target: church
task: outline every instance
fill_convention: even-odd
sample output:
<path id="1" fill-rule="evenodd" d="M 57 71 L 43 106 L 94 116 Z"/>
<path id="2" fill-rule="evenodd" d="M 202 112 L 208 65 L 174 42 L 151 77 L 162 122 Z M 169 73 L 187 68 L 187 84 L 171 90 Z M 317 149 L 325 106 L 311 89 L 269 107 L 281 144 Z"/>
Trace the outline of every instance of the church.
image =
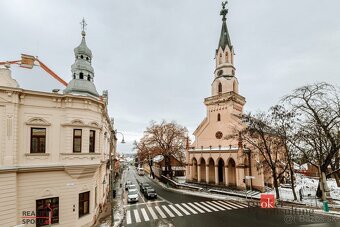
<path id="1" fill-rule="evenodd" d="M 226 3 L 222 3 L 223 7 L 220 14 L 222 17 L 222 27 L 219 41 L 215 56 L 216 64 L 214 72 L 214 76 L 211 85 L 211 96 L 204 99 L 204 103 L 207 109 L 207 115 L 194 132 L 195 140 L 190 148 L 186 153 L 186 160 L 187 164 L 186 175 L 186 181 L 205 184 L 215 185 L 240 189 L 245 189 L 251 187 L 263 191 L 266 183 L 271 181 L 268 176 L 259 169 L 257 164 L 259 159 L 240 139 L 228 136 L 237 134 L 244 127 L 241 118 L 246 100 L 239 92 L 239 83 L 236 74 L 236 69 L 234 65 L 234 50 L 228 30 L 226 19 L 227 14 Z M 252 176 L 249 181 L 247 176 Z"/>

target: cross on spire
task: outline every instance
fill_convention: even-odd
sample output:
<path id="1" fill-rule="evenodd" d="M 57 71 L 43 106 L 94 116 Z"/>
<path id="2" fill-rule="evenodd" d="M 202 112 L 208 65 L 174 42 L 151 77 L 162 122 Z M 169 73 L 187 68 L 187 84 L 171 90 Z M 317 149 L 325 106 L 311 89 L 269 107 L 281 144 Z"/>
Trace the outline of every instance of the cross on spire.
<path id="1" fill-rule="evenodd" d="M 80 23 L 81 24 L 82 34 L 81 32 L 82 36 L 85 36 L 86 35 L 85 31 L 87 24 L 85 21 L 84 17 Z"/>
<path id="2" fill-rule="evenodd" d="M 226 5 L 228 4 L 228 1 L 224 1 L 226 2 L 222 2 L 222 11 L 221 9 L 220 15 L 223 16 L 222 20 L 226 20 L 226 16 L 228 13 L 228 9 L 226 9 Z"/>

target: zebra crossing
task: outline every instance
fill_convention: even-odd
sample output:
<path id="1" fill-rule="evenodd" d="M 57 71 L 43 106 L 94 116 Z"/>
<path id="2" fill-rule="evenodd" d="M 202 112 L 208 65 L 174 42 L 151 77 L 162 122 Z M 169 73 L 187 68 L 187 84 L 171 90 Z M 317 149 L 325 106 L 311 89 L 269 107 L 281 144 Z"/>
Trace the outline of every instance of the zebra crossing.
<path id="1" fill-rule="evenodd" d="M 156 205 L 151 206 L 146 204 L 146 207 L 140 207 L 136 209 L 131 209 L 127 210 L 126 217 L 126 225 L 137 223 L 150 221 L 151 220 L 163 219 L 177 217 L 200 214 L 207 213 L 239 209 L 246 208 L 249 206 L 243 203 L 227 200 L 210 200 L 212 201 L 194 202 L 174 204 Z"/>

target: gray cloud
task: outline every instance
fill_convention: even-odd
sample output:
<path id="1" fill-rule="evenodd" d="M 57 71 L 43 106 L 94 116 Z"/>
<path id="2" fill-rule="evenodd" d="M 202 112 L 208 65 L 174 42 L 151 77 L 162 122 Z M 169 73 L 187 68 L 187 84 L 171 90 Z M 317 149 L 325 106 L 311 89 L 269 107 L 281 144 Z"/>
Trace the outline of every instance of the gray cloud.
<path id="1" fill-rule="evenodd" d="M 87 21 L 87 43 L 94 55 L 95 82 L 98 91 L 109 89 L 109 112 L 115 119 L 117 129 L 125 134 L 127 144 L 118 146 L 121 152 L 130 152 L 132 148 L 132 141 L 138 139 L 151 120 L 175 120 L 189 129 L 191 134 L 205 116 L 204 98 L 209 96 L 214 66 L 214 53 L 217 46 L 221 27 L 220 8 L 220 1 L 197 1 L 191 0 L 171 1 L 161 0 L 123 1 L 80 1 L 54 0 L 46 1 L 36 0 L 24 1 L 2 0 L 0 4 L 1 35 L 0 40 L 0 60 L 15 60 L 23 53 L 36 55 L 67 82 L 71 79 L 70 65 L 74 62 L 73 50 L 81 41 L 79 21 L 84 17 Z M 318 81 L 324 81 L 339 85 L 340 35 L 340 22 L 338 18 L 339 0 L 330 0 L 324 3 L 314 0 L 293 0 L 281 1 L 259 0 L 229 1 L 228 27 L 236 53 L 235 60 L 240 87 L 240 93 L 247 98 L 246 111 L 252 111 L 260 109 L 265 110 L 272 105 L 276 104 L 281 97 L 299 86 Z M 62 86 L 40 69 L 28 70 L 12 66 L 13 74 L 23 88 L 49 91 Z"/>

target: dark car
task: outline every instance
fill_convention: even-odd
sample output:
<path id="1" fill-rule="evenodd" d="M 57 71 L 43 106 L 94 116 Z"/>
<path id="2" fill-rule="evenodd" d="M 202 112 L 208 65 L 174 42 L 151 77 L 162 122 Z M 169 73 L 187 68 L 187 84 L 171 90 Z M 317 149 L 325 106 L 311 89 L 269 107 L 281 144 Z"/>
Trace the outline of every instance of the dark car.
<path id="1" fill-rule="evenodd" d="M 148 189 L 147 187 L 144 191 L 144 196 L 148 199 L 155 199 L 157 198 L 157 194 L 155 190 L 156 189 L 154 189 L 150 187 Z"/>
<path id="2" fill-rule="evenodd" d="M 143 194 L 145 189 L 146 188 L 151 187 L 148 183 L 144 182 L 143 182 L 141 183 L 140 184 L 140 190 Z"/>

